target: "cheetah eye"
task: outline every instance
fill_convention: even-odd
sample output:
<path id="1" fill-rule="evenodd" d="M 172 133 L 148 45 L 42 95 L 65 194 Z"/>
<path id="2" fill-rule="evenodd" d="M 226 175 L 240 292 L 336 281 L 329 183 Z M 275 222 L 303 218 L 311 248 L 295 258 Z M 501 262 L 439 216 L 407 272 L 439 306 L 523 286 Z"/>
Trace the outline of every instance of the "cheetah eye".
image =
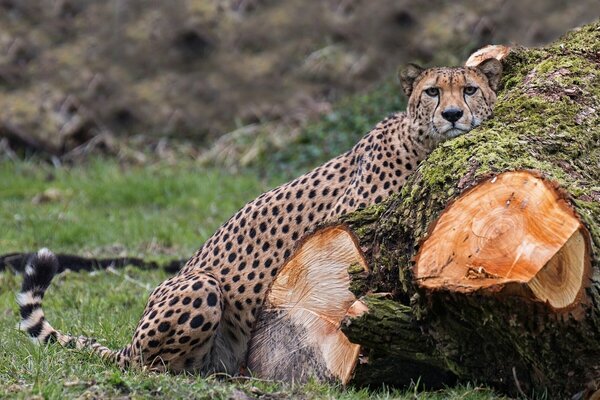
<path id="1" fill-rule="evenodd" d="M 474 95 L 478 88 L 475 86 L 466 86 L 464 89 L 464 93 L 467 95 Z"/>
<path id="2" fill-rule="evenodd" d="M 437 97 L 439 94 L 439 89 L 435 87 L 432 87 L 427 89 L 426 88 L 425 92 L 428 96 L 433 97 Z"/>

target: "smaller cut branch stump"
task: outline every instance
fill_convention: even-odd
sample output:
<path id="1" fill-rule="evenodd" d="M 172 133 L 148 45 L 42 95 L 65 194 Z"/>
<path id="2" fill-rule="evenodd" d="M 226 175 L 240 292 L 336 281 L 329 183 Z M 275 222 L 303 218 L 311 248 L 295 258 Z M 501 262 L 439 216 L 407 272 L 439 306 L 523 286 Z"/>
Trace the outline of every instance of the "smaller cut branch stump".
<path id="1" fill-rule="evenodd" d="M 349 267 L 366 270 L 366 263 L 352 233 L 342 226 L 323 229 L 305 239 L 279 273 L 271 287 L 251 340 L 247 367 L 252 373 L 264 378 L 300 382 L 304 382 L 311 377 L 348 382 L 359 356 L 360 346 L 351 343 L 339 329 L 341 321 L 348 316 L 358 316 L 368 309 L 349 290 L 350 282 Z"/>

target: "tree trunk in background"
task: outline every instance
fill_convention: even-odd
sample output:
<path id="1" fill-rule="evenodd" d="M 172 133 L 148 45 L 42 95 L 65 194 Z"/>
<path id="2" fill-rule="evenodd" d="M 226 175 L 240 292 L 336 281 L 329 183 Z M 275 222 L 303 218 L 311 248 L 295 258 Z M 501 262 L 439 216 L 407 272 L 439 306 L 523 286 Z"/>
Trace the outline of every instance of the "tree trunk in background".
<path id="1" fill-rule="evenodd" d="M 567 398 L 585 390 L 593 394 L 600 386 L 600 22 L 570 33 L 551 46 L 540 49 L 516 49 L 504 60 L 505 74 L 494 117 L 473 132 L 443 144 L 420 167 L 398 195 L 383 204 L 341 218 L 357 236 L 371 273 L 354 275 L 350 289 L 370 310 L 360 317 L 347 317 L 341 327 L 351 342 L 362 345 L 362 361 L 357 364 L 353 381 L 359 384 L 404 384 L 417 380 L 433 386 L 454 380 L 483 382 L 511 395 L 548 392 L 550 398 Z M 527 213 L 528 217 L 494 217 L 496 211 L 484 209 L 493 202 L 489 198 L 473 197 L 478 189 L 496 197 L 498 211 L 505 200 L 506 213 Z M 458 235 L 470 231 L 472 243 L 462 246 Z M 508 192 L 490 193 L 497 183 L 507 184 Z M 536 201 L 533 186 L 548 190 Z M 480 257 L 478 262 L 469 263 L 469 257 Z M 530 187 L 510 191 L 521 184 Z M 493 246 L 495 252 L 483 256 Z"/>

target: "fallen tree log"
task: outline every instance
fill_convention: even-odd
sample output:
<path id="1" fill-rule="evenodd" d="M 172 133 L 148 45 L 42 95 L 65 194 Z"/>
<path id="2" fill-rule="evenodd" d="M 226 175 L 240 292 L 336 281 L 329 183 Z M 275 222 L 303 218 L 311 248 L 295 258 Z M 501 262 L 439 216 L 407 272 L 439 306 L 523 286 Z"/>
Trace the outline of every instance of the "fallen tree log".
<path id="1" fill-rule="evenodd" d="M 346 278 L 338 272 L 321 275 L 321 287 L 352 294 L 342 309 L 352 300 L 360 302 L 360 313 L 349 312 L 328 321 L 332 327 L 338 326 L 350 342 L 361 346 L 353 359 L 340 361 L 353 375 L 335 374 L 327 361 L 329 348 L 314 345 L 324 336 L 289 313 L 298 302 L 291 293 L 312 282 L 304 278 L 287 287 L 289 300 L 273 307 L 270 294 L 257 330 L 278 329 L 279 334 L 302 326 L 303 334 L 279 351 L 290 355 L 309 346 L 311 368 L 321 372 L 317 375 L 363 385 L 387 383 L 401 385 L 420 380 L 430 387 L 455 381 L 479 381 L 511 395 L 546 392 L 549 398 L 568 398 L 579 393 L 583 397 L 600 390 L 600 114 L 600 22 L 571 32 L 551 46 L 540 49 L 515 49 L 503 60 L 505 75 L 493 118 L 468 134 L 443 144 L 424 161 L 398 195 L 381 204 L 349 215 L 307 238 L 289 262 L 307 273 L 321 269 L 325 263 L 346 269 Z M 327 234 L 333 229 L 353 237 L 334 246 L 327 246 Z M 269 348 L 253 340 L 249 365 Z M 365 265 L 345 262 L 343 254 L 358 252 Z M 327 309 L 341 306 L 335 300 L 320 306 L 320 316 L 327 319 Z M 308 362 L 296 358 L 296 367 L 302 369 Z M 296 255 L 310 252 L 312 261 Z M 334 295 L 320 293 L 323 302 Z"/>

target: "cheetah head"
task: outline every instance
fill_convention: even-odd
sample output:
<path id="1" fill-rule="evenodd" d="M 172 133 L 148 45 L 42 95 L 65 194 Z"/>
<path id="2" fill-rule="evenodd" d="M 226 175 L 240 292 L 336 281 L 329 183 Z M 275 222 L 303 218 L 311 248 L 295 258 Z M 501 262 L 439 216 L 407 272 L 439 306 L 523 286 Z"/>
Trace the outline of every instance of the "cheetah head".
<path id="1" fill-rule="evenodd" d="M 410 64 L 400 71 L 400 79 L 403 90 L 409 99 L 407 111 L 409 118 L 418 126 L 419 132 L 426 134 L 436 143 L 458 136 L 474 128 L 491 115 L 502 70 L 501 62 L 492 58 L 484 61 L 476 67 L 445 67 L 424 69 L 414 64 Z"/>

